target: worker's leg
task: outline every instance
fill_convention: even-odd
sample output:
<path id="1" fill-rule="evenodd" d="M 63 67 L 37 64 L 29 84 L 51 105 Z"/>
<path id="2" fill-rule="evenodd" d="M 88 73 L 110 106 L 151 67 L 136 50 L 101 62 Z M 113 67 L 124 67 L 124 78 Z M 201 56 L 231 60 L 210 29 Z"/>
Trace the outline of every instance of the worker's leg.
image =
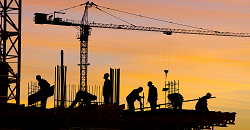
<path id="1" fill-rule="evenodd" d="M 109 105 L 109 99 L 110 95 L 104 95 L 104 103 L 107 105 Z"/>
<path id="2" fill-rule="evenodd" d="M 178 105 L 177 105 L 175 101 L 172 101 L 171 103 L 174 110 L 176 110 Z"/>
<path id="3" fill-rule="evenodd" d="M 128 102 L 129 110 L 129 111 L 134 112 L 135 110 L 134 102 Z"/>
<path id="4" fill-rule="evenodd" d="M 76 102 L 80 101 L 80 98 L 78 93 L 77 92 L 76 97 L 75 99 L 69 107 L 70 108 L 74 108 L 74 106 L 78 103 Z"/>
<path id="5" fill-rule="evenodd" d="M 74 107 L 77 103 L 77 101 L 75 99 L 69 107 L 70 108 L 74 108 Z"/>
<path id="6" fill-rule="evenodd" d="M 82 103 L 86 103 L 84 104 L 89 105 L 91 104 L 91 100 L 89 99 L 84 99 Z"/>
<path id="7" fill-rule="evenodd" d="M 41 108 L 47 109 L 46 108 L 46 106 L 47 98 L 43 98 L 45 99 L 41 100 Z"/>
<path id="8" fill-rule="evenodd" d="M 182 110 L 183 101 L 182 101 L 180 102 L 179 103 L 179 110 Z"/>
<path id="9" fill-rule="evenodd" d="M 156 101 L 152 101 L 150 102 L 151 110 L 152 111 L 156 111 L 156 109 L 157 101 L 155 100 Z"/>
<path id="10" fill-rule="evenodd" d="M 78 107 L 83 107 L 84 103 L 84 101 L 82 101 L 81 104 L 80 103 Z"/>

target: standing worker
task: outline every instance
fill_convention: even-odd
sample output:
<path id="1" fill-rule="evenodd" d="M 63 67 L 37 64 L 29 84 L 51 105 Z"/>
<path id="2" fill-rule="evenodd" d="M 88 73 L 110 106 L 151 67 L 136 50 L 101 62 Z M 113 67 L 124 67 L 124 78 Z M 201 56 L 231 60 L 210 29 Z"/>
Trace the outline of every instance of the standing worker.
<path id="1" fill-rule="evenodd" d="M 82 106 L 83 104 L 90 105 L 92 100 L 96 100 L 98 98 L 96 96 L 89 93 L 85 91 L 78 91 L 76 95 L 76 98 L 75 99 L 69 107 L 70 108 L 74 108 L 74 106 L 78 103 L 76 102 L 81 102 L 81 99 L 83 99 L 81 104 L 78 106 Z"/>
<path id="2" fill-rule="evenodd" d="M 168 98 L 171 102 L 171 104 L 174 110 L 177 110 L 177 106 L 179 110 L 182 110 L 183 99 L 184 101 L 183 96 L 179 93 L 171 93 L 173 94 L 169 94 L 168 97 Z"/>
<path id="3" fill-rule="evenodd" d="M 110 74 L 106 73 L 104 75 L 104 80 L 105 78 L 103 89 L 104 102 L 107 106 L 108 105 L 110 104 L 109 100 L 110 102 L 110 98 L 112 94 L 113 90 L 112 85 L 110 80 L 108 79 L 109 75 Z"/>
<path id="4" fill-rule="evenodd" d="M 206 95 L 199 99 L 195 107 L 196 110 L 199 111 L 209 111 L 207 106 L 208 104 L 207 103 L 207 99 L 211 98 L 212 95 L 209 93 L 206 94 Z"/>
<path id="5" fill-rule="evenodd" d="M 149 89 L 148 98 L 148 102 L 150 103 L 151 111 L 155 111 L 156 109 L 157 102 L 158 98 L 157 98 L 158 96 L 157 92 L 157 88 L 153 85 L 151 81 L 149 81 L 148 84 Z"/>
<path id="6" fill-rule="evenodd" d="M 126 98 L 129 108 L 129 111 L 134 112 L 135 108 L 134 105 L 134 103 L 137 99 L 140 103 L 140 109 L 142 107 L 141 98 L 141 96 L 139 96 L 139 92 L 140 94 L 143 90 L 143 88 L 141 87 L 137 88 L 139 89 L 134 89 Z"/>

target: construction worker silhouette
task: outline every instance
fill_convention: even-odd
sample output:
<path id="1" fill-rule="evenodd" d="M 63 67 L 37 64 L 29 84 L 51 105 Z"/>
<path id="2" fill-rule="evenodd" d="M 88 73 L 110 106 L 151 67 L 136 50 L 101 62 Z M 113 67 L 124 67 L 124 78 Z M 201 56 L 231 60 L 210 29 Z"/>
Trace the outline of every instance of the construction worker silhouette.
<path id="1" fill-rule="evenodd" d="M 108 73 L 105 73 L 104 76 L 105 81 L 104 82 L 103 89 L 104 103 L 107 105 L 111 104 L 110 103 L 110 98 L 112 94 L 113 90 L 112 85 L 110 80 L 108 79 L 109 75 Z"/>
<path id="2" fill-rule="evenodd" d="M 177 106 L 179 110 L 182 110 L 183 99 L 184 101 L 183 96 L 179 93 L 171 93 L 173 94 L 169 94 L 168 97 L 168 98 L 171 102 L 171 104 L 174 110 L 177 110 Z"/>
<path id="3" fill-rule="evenodd" d="M 70 108 L 74 108 L 74 106 L 78 103 L 76 102 L 80 102 L 82 103 L 78 106 L 83 106 L 83 104 L 88 105 L 90 105 L 92 100 L 96 100 L 98 98 L 96 96 L 89 93 L 85 91 L 78 91 L 76 95 L 76 98 L 75 99 L 69 107 Z"/>
<path id="4" fill-rule="evenodd" d="M 148 102 L 150 103 L 151 111 L 155 111 L 156 109 L 157 102 L 158 98 L 157 99 L 158 96 L 157 89 L 150 80 L 148 83 L 149 90 L 148 97 Z"/>
<path id="5" fill-rule="evenodd" d="M 141 87 L 138 88 L 133 90 L 126 98 L 129 108 L 129 111 L 134 112 L 135 108 L 134 105 L 134 103 L 137 99 L 140 103 L 140 109 L 142 107 L 141 98 L 141 96 L 139 96 L 139 92 L 140 94 L 143 90 L 143 88 Z"/>
<path id="6" fill-rule="evenodd" d="M 53 95 L 54 93 L 54 86 L 50 87 L 50 84 L 44 79 L 42 79 L 40 75 L 37 75 L 36 78 L 38 82 L 39 87 L 40 85 L 40 90 L 36 93 L 32 95 L 29 96 L 28 100 L 28 104 L 30 105 L 38 101 L 41 101 L 41 106 L 42 108 L 46 108 L 46 106 L 47 98 Z"/>
<path id="7" fill-rule="evenodd" d="M 207 106 L 208 104 L 207 103 L 207 99 L 211 98 L 212 95 L 209 93 L 207 93 L 207 94 L 198 100 L 198 102 L 197 102 L 195 107 L 197 111 L 209 111 Z"/>

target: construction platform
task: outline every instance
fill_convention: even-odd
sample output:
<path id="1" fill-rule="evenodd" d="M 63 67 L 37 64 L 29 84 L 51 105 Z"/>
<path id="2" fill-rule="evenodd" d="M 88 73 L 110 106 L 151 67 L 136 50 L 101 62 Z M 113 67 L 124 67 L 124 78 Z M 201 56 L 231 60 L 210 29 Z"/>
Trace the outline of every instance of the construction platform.
<path id="1" fill-rule="evenodd" d="M 61 108 L 43 109 L 35 107 L 4 108 L 0 109 L 0 123 L 1 121 L 0 129 L 33 129 L 50 130 L 61 129 L 74 130 L 78 129 L 95 130 L 109 129 L 113 130 L 117 129 L 122 130 L 149 130 L 153 129 L 162 130 L 166 129 L 173 130 L 193 130 L 210 129 L 214 129 L 214 127 L 227 127 L 228 123 L 234 125 L 236 112 L 217 112 L 213 111 L 205 112 L 198 112 L 194 110 L 185 110 L 161 109 L 157 109 L 156 112 L 147 111 L 143 111 L 131 112 L 124 110 L 125 106 L 124 104 L 119 106 L 111 105 L 105 108 L 105 105 L 92 105 L 79 108 L 67 109 L 69 108 Z"/>

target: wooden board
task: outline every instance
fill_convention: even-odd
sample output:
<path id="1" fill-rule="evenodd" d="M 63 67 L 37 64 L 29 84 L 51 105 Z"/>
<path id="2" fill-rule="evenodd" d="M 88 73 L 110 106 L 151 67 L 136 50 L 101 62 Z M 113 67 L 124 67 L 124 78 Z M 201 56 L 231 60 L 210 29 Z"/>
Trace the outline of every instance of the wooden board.
<path id="1" fill-rule="evenodd" d="M 40 90 L 36 93 L 29 96 L 28 99 L 28 105 L 34 104 L 35 103 L 44 99 L 48 99 L 47 98 L 54 95 L 54 85 L 52 86 L 47 90 Z"/>

